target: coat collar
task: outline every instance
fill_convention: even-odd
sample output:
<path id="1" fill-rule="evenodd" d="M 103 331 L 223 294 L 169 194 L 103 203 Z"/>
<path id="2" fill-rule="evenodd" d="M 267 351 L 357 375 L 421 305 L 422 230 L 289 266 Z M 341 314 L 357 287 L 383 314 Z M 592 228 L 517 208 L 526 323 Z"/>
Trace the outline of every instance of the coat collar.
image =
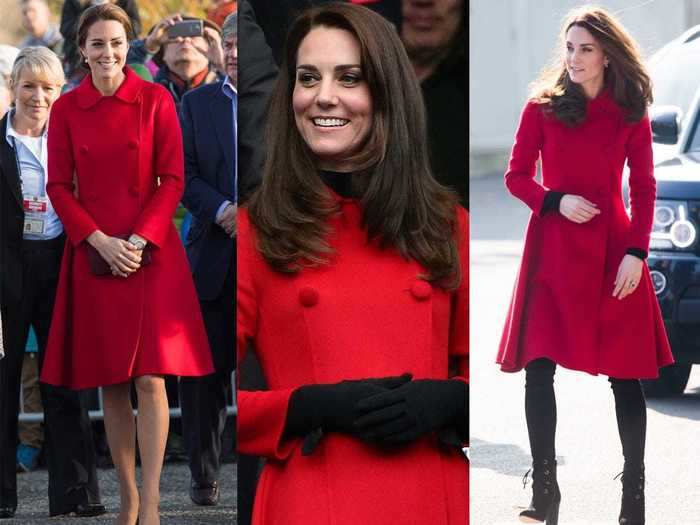
<path id="1" fill-rule="evenodd" d="M 127 103 L 134 103 L 141 91 L 143 82 L 133 70 L 129 67 L 124 67 L 125 79 L 114 94 L 115 97 Z M 98 103 L 104 97 L 93 84 L 91 75 L 87 74 L 75 91 L 77 96 L 77 105 L 83 109 L 88 109 Z"/>

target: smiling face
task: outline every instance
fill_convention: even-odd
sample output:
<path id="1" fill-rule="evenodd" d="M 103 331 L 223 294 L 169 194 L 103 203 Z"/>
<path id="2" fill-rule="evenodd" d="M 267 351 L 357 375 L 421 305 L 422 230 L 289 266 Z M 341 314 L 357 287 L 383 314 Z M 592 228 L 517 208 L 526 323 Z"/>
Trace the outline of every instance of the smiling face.
<path id="1" fill-rule="evenodd" d="M 121 23 L 114 20 L 97 20 L 88 30 L 84 47 L 80 48 L 82 54 L 87 60 L 94 81 L 111 81 L 121 76 L 128 50 L 128 44 L 125 29 Z"/>
<path id="2" fill-rule="evenodd" d="M 49 80 L 45 75 L 37 75 L 28 68 L 24 68 L 21 72 L 18 80 L 13 86 L 13 94 L 15 102 L 15 116 L 22 121 L 37 127 L 42 127 L 48 119 L 50 109 L 53 103 L 60 94 L 60 86 L 53 81 Z"/>
<path id="3" fill-rule="evenodd" d="M 586 28 L 578 26 L 572 26 L 566 33 L 566 63 L 567 71 L 572 82 L 580 85 L 589 98 L 595 97 L 604 85 L 604 73 L 607 60 L 601 46 Z"/>
<path id="4" fill-rule="evenodd" d="M 370 132 L 373 115 L 372 99 L 369 87 L 363 75 L 359 42 L 350 32 L 340 29 L 320 26 L 312 29 L 302 41 L 297 52 L 296 78 L 292 101 L 296 125 L 305 142 L 317 158 L 319 168 L 334 171 L 353 171 L 356 167 L 351 159 L 362 147 Z"/>

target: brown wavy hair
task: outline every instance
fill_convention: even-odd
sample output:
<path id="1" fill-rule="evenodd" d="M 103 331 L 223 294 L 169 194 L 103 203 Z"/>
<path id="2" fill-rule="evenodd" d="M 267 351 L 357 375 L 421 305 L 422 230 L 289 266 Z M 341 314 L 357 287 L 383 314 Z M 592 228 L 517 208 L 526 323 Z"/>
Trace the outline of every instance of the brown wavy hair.
<path id="1" fill-rule="evenodd" d="M 429 165 L 426 134 L 426 119 L 421 90 L 403 46 L 394 27 L 379 15 L 364 7 L 342 3 L 331 3 L 305 12 L 293 23 L 287 36 L 285 54 L 271 99 L 266 134 L 268 155 L 264 168 L 262 184 L 251 197 L 248 206 L 250 218 L 258 233 L 258 250 L 275 271 L 294 274 L 304 267 L 326 264 L 332 251 L 327 239 L 330 232 L 328 219 L 339 211 L 339 207 L 320 177 L 316 159 L 297 129 L 292 108 L 292 95 L 296 79 L 297 53 L 301 42 L 312 29 L 319 26 L 342 29 L 354 35 L 360 46 L 363 77 L 367 81 L 373 104 L 373 121 L 364 146 L 354 159 L 353 185 L 359 197 L 363 212 L 363 226 L 367 231 L 369 240 L 377 240 L 382 248 L 395 248 L 402 256 L 416 260 L 428 270 L 426 279 L 448 289 L 456 287 L 461 279 L 456 237 L 456 196 L 435 181 Z"/>
<path id="2" fill-rule="evenodd" d="M 568 14 L 562 27 L 560 38 L 560 51 L 549 66 L 543 70 L 538 79 L 532 84 L 531 99 L 547 105 L 545 110 L 567 125 L 574 126 L 584 121 L 586 116 L 586 98 L 581 87 L 570 79 L 566 66 L 566 34 L 572 26 L 579 26 L 589 31 L 601 48 L 610 63 L 604 72 L 604 84 L 620 107 L 626 112 L 626 121 L 636 122 L 642 119 L 653 100 L 650 76 L 642 62 L 640 51 L 636 43 L 619 21 L 612 15 L 602 8 L 590 6 L 583 6 L 572 11 Z"/>

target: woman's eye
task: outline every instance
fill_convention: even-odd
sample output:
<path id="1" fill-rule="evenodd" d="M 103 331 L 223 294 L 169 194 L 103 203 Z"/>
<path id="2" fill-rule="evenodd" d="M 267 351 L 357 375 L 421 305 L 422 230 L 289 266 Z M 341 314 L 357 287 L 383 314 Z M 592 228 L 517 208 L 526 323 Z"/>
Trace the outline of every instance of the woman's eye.
<path id="1" fill-rule="evenodd" d="M 316 79 L 316 78 L 313 74 L 309 73 L 299 73 L 297 79 L 301 84 L 306 85 L 313 83 Z"/>
<path id="2" fill-rule="evenodd" d="M 356 74 L 346 73 L 340 77 L 340 81 L 345 84 L 349 85 L 353 85 L 359 83 L 361 80 L 361 76 Z"/>

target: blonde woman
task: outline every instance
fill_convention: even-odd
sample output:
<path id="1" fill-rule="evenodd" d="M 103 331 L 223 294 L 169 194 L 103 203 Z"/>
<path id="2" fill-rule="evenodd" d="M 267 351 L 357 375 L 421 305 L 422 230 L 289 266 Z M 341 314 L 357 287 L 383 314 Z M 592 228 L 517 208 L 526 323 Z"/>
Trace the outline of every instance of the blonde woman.
<path id="1" fill-rule="evenodd" d="M 46 192 L 47 170 L 47 124 L 51 108 L 60 93 L 64 78 L 60 61 L 51 50 L 41 47 L 29 47 L 21 51 L 15 60 L 10 79 L 10 89 L 15 104 L 0 122 L 0 267 L 2 276 L 1 309 L 5 358 L 0 361 L 0 508 L 0 519 L 13 517 L 17 506 L 15 459 L 17 440 L 18 403 L 23 355 L 29 327 L 33 326 L 37 336 L 40 368 L 43 362 L 52 313 L 65 237 L 62 224 L 54 211 Z M 100 501 L 95 468 L 95 457 L 89 419 L 80 393 L 63 388 L 41 384 L 41 391 L 46 423 L 46 451 L 49 473 L 49 509 L 52 516 L 74 512 L 80 515 L 98 515 L 106 511 Z"/>

